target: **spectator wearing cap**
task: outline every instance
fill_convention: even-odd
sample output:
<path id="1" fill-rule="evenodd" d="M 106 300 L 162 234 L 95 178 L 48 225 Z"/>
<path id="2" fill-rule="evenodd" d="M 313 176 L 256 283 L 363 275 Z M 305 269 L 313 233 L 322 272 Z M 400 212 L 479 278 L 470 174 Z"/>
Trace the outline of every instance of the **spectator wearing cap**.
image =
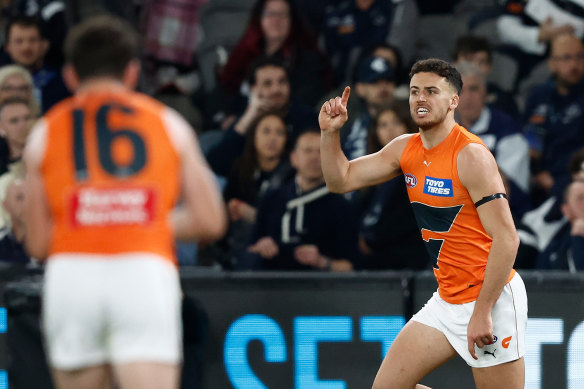
<path id="1" fill-rule="evenodd" d="M 386 59 L 379 57 L 365 57 L 359 62 L 356 76 L 355 91 L 362 101 L 366 108 L 362 114 L 355 118 L 343 143 L 343 150 L 350 161 L 366 154 L 368 133 L 374 119 L 380 111 L 391 106 L 394 100 L 394 92 L 395 88 L 394 73 L 390 64 Z"/>
<path id="2" fill-rule="evenodd" d="M 350 72 L 362 49 L 391 41 L 392 25 L 398 24 L 403 17 L 403 12 L 399 12 L 403 2 L 399 0 L 390 1 L 386 0 L 341 0 L 339 1 L 329 1 L 324 10 L 324 42 L 326 51 L 329 55 L 338 82 L 342 82 L 350 77 Z"/>

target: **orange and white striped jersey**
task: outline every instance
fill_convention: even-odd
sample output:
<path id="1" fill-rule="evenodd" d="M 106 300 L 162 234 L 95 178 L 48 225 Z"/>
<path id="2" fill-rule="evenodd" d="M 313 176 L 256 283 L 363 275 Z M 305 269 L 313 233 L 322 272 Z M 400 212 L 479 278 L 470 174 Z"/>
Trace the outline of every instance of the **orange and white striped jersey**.
<path id="1" fill-rule="evenodd" d="M 50 256 L 58 253 L 113 254 L 143 252 L 156 254 L 176 263 L 173 238 L 169 216 L 177 201 L 180 189 L 181 157 L 180 136 L 177 132 L 191 129 L 178 114 L 143 94 L 122 89 L 109 91 L 86 91 L 66 100 L 54 107 L 37 126 L 42 127 L 42 140 L 32 141 L 42 145 L 32 145 L 42 153 L 39 166 L 54 225 L 50 247 Z"/>
<path id="2" fill-rule="evenodd" d="M 441 297 L 449 303 L 460 304 L 476 300 L 482 285 L 492 240 L 483 227 L 470 195 L 459 179 L 457 161 L 458 154 L 468 143 L 478 143 L 484 145 L 481 139 L 459 125 L 455 125 L 449 136 L 438 145 L 428 150 L 424 148 L 420 134 L 413 135 L 406 145 L 400 160 L 401 169 L 405 177 L 408 193 L 424 242 L 434 266 L 434 273 L 439 285 L 438 291 Z M 514 269 L 507 280 L 510 281 L 514 274 Z"/>

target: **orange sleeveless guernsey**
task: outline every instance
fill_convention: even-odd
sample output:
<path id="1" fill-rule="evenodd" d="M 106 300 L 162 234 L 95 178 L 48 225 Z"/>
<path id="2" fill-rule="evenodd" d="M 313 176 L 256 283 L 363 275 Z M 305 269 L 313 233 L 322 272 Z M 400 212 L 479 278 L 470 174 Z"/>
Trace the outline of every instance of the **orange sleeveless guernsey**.
<path id="1" fill-rule="evenodd" d="M 47 148 L 40 167 L 54 224 L 50 253 L 113 254 L 142 252 L 156 254 L 176 263 L 169 215 L 177 201 L 179 190 L 180 156 L 171 142 L 164 119 L 167 107 L 144 95 L 126 90 L 113 92 L 87 92 L 61 102 L 45 116 L 47 127 Z"/>
<path id="2" fill-rule="evenodd" d="M 459 180 L 457 165 L 457 155 L 468 143 L 478 143 L 486 147 L 481 139 L 457 124 L 446 138 L 438 145 L 428 150 L 424 147 L 419 133 L 410 138 L 403 152 L 400 163 L 406 182 L 408 193 L 421 234 L 434 267 L 434 273 L 438 283 L 438 292 L 445 301 L 455 304 L 461 304 L 476 300 L 482 285 L 487 261 L 492 239 L 484 230 L 473 202 L 468 192 Z M 507 281 L 510 281 L 515 273 L 513 269 Z"/>

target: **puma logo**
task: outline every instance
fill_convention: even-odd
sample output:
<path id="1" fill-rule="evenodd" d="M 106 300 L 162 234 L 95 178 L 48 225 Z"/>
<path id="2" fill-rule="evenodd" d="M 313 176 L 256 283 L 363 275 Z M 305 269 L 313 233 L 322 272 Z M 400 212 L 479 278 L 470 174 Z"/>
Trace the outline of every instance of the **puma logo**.
<path id="1" fill-rule="evenodd" d="M 492 355 L 495 359 L 496 357 L 495 355 L 496 349 L 494 349 L 493 352 L 490 352 L 486 350 L 484 350 L 484 354 L 486 355 L 487 354 Z"/>

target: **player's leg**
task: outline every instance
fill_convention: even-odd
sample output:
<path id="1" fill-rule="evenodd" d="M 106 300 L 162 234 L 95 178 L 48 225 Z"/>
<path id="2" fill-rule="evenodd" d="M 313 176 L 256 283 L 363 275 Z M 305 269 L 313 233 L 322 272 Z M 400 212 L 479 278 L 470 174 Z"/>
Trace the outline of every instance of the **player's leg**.
<path id="1" fill-rule="evenodd" d="M 135 363 L 127 363 L 118 365 L 114 367 L 116 379 L 121 389 L 175 389 L 179 388 L 180 368 L 178 365 L 150 362 L 137 362 Z"/>
<path id="2" fill-rule="evenodd" d="M 425 387 L 418 384 L 422 378 L 435 369 L 455 357 L 456 353 L 443 333 L 436 329 L 415 321 L 409 321 L 400 332 L 394 341 L 383 361 L 373 384 L 373 389 L 410 388 L 420 389 Z"/>
<path id="3" fill-rule="evenodd" d="M 110 330 L 109 339 L 109 354 L 114 371 L 114 375 L 121 389 L 178 389 L 180 372 L 182 335 L 182 328 L 179 279 L 176 267 L 166 261 L 144 254 L 128 255 L 124 259 L 111 263 L 111 272 L 107 286 L 111 294 L 108 299 L 108 306 Z"/>
<path id="4" fill-rule="evenodd" d="M 54 369 L 52 372 L 53 380 L 57 389 L 111 389 L 111 379 L 110 370 L 107 365 L 99 365 L 77 370 L 62 370 Z"/>
<path id="5" fill-rule="evenodd" d="M 481 365 L 473 365 L 473 375 L 478 389 L 503 388 L 515 389 L 524 387 L 525 379 L 525 369 L 523 356 L 525 352 L 525 331 L 527 323 L 527 298 L 524 284 L 519 274 L 516 274 L 512 280 L 505 286 L 492 312 L 494 333 L 500 337 L 493 344 L 484 346 L 478 362 L 482 361 Z M 489 366 L 497 361 L 502 363 Z"/>
<path id="6" fill-rule="evenodd" d="M 524 359 L 520 357 L 520 359 L 510 362 L 490 367 L 482 368 L 473 368 L 473 374 L 477 389 L 499 389 L 503 388 L 508 389 L 523 389 L 525 384 L 525 372 Z"/>
<path id="7" fill-rule="evenodd" d="M 46 266 L 43 290 L 43 330 L 48 362 L 51 367 L 53 380 L 57 389 L 105 389 L 111 387 L 111 371 L 108 365 L 104 345 L 101 337 L 103 326 L 100 296 L 102 295 L 102 286 L 100 279 L 104 275 L 99 261 L 83 259 L 73 255 L 65 256 L 53 256 Z"/>

